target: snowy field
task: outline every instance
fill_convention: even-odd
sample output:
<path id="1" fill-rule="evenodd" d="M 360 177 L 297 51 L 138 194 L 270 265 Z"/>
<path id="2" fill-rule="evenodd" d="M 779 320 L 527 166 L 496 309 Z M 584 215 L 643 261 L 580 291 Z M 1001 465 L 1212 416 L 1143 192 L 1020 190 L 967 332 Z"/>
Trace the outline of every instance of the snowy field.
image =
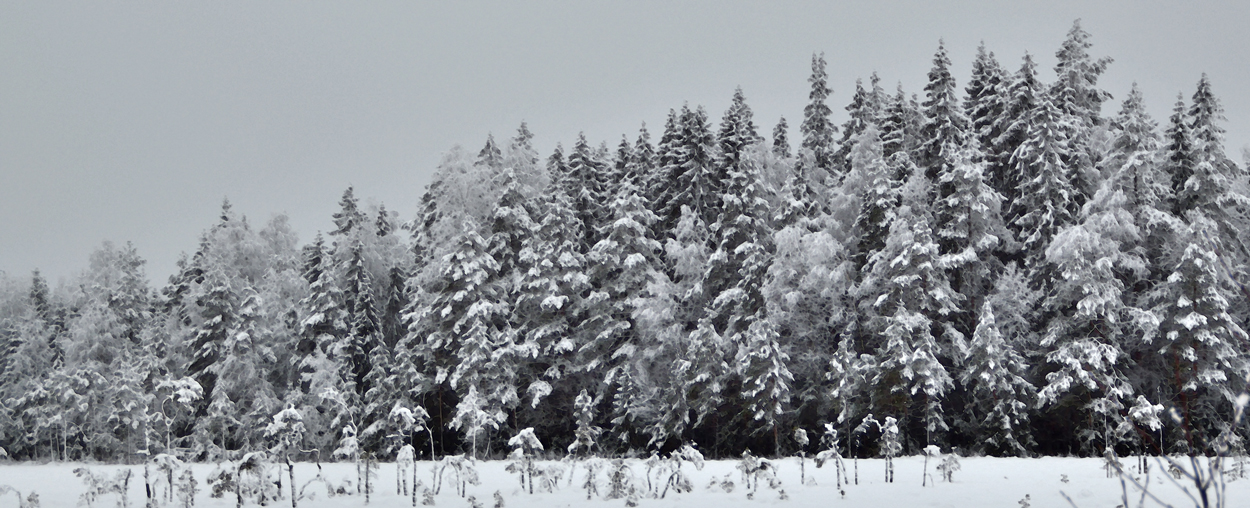
<path id="1" fill-rule="evenodd" d="M 1122 504 L 1120 480 L 1107 478 L 1100 459 L 1050 458 L 964 458 L 951 483 L 942 481 L 930 461 L 929 472 L 938 481 L 922 488 L 923 457 L 895 458 L 895 484 L 884 483 L 882 460 L 859 460 L 859 485 L 844 486 L 845 496 L 839 493 L 831 466 L 817 469 L 809 459 L 806 464 L 808 485 L 801 485 L 798 459 L 774 460 L 781 487 L 773 490 L 763 481 L 750 499 L 735 461 L 708 461 L 700 471 L 688 463 L 682 466 L 694 485 L 694 492 L 676 493 L 669 491 L 663 500 L 642 495 L 637 505 L 645 507 L 713 506 L 719 508 L 758 506 L 1000 507 L 1017 508 L 1028 494 L 1031 507 L 1055 507 L 1070 506 L 1061 493 L 1066 493 L 1078 507 L 1114 507 Z M 469 485 L 462 499 L 448 480 L 434 499 L 434 506 L 471 507 L 466 496 L 474 496 L 483 507 L 495 506 L 494 492 L 499 491 L 506 507 L 626 506 L 626 499 L 603 499 L 608 490 L 607 471 L 599 472 L 597 486 L 600 495 L 587 502 L 586 467 L 577 465 L 570 483 L 567 472 L 553 492 L 528 493 L 520 487 L 517 476 L 506 471 L 507 461 L 477 462 L 481 485 Z M 35 490 L 43 507 L 77 507 L 86 485 L 72 472 L 84 464 L 72 463 L 0 464 L 0 484 L 11 485 L 25 495 Z M 388 507 L 412 506 L 412 497 L 395 494 L 395 463 L 380 464 L 369 506 Z M 213 464 L 192 465 L 200 490 L 193 503 L 197 507 L 233 507 L 237 501 L 232 493 L 217 499 L 211 498 L 203 480 L 217 467 Z M 133 470 L 128 502 L 130 507 L 144 506 L 143 466 L 85 465 L 97 474 L 113 475 L 125 467 Z M 352 495 L 327 497 L 321 483 L 307 487 L 309 492 L 317 490 L 314 498 L 300 500 L 299 507 L 353 507 L 366 505 L 363 496 Z M 1149 480 L 1152 492 L 1178 507 L 1194 505 L 1174 483 L 1158 475 L 1156 465 Z M 1227 477 L 1227 506 L 1246 506 L 1250 501 L 1250 480 Z M 356 473 L 352 463 L 323 464 L 324 476 L 336 484 L 355 480 Z M 302 485 L 316 475 L 316 465 L 301 462 L 295 466 L 296 483 Z M 645 466 L 641 461 L 627 461 L 639 486 L 646 490 Z M 431 462 L 417 462 L 418 480 L 431 485 Z M 117 494 L 103 494 L 93 506 L 110 507 L 120 504 Z M 17 497 L 10 493 L 0 496 L 0 508 L 18 506 Z M 1130 487 L 1130 506 L 1138 506 L 1139 494 Z M 288 495 L 268 506 L 291 506 Z M 730 492 L 719 486 L 726 477 L 735 484 Z M 567 463 L 539 462 L 540 467 L 567 466 Z M 1124 458 L 1126 468 L 1132 469 L 1136 459 Z M 854 477 L 854 462 L 846 462 Z M 1145 506 L 1158 506 L 1147 499 Z M 177 500 L 167 506 L 181 506 Z"/>

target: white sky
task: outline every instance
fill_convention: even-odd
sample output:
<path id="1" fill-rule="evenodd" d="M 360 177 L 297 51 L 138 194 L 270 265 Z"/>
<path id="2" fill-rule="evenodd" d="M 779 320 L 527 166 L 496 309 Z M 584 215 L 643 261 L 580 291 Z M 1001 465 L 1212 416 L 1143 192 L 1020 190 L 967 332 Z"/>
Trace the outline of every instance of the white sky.
<path id="1" fill-rule="evenodd" d="M 1099 84 L 1117 98 L 1103 110 L 1113 115 L 1134 80 L 1140 84 L 1154 119 L 1164 126 L 1178 91 L 1189 97 L 1202 72 L 1208 73 L 1229 117 L 1226 149 L 1236 161 L 1250 134 L 1250 45 L 1246 35 L 1250 3 L 1201 1 L 1033 2 L 965 1 L 951 7 L 928 1 L 901 2 L 261 2 L 216 0 L 212 2 L 0 2 L 0 270 L 23 278 L 36 267 L 55 280 L 85 269 L 89 253 L 105 240 L 135 243 L 155 286 L 163 285 L 180 252 L 194 250 L 199 234 L 214 222 L 223 196 L 258 227 L 276 213 L 288 213 L 303 242 L 328 227 L 341 193 L 350 183 L 364 199 L 382 202 L 408 220 L 442 154 L 458 143 L 476 152 L 490 132 L 502 141 L 525 119 L 544 158 L 558 141 L 570 146 L 579 131 L 615 146 L 623 132 L 633 139 L 644 120 L 657 140 L 667 111 L 686 102 L 704 105 L 717 123 L 736 86 L 742 86 L 762 132 L 768 133 L 781 115 L 797 127 L 807 98 L 811 53 L 824 50 L 828 59 L 835 121 L 841 123 L 856 79 L 877 71 L 890 91 L 899 80 L 908 92 L 921 93 L 939 37 L 945 40 L 961 90 L 980 40 L 1013 72 L 1026 50 L 1035 55 L 1046 81 L 1053 79 L 1054 54 L 1076 17 L 1093 37 L 1093 55 L 1116 58 Z"/>

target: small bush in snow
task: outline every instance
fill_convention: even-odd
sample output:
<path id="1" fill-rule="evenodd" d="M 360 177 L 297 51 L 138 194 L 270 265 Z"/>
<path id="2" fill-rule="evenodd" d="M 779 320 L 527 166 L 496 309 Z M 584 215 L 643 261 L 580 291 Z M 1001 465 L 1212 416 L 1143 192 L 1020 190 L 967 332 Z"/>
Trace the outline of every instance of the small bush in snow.
<path id="1" fill-rule="evenodd" d="M 952 452 L 943 456 L 941 461 L 937 467 L 937 469 L 945 482 L 953 482 L 953 474 L 961 469 L 958 453 L 957 455 L 953 450 Z"/>
<path id="2" fill-rule="evenodd" d="M 543 451 L 543 446 L 534 433 L 533 427 L 522 430 L 516 435 L 509 439 L 508 444 L 513 450 L 509 457 L 512 461 L 506 468 L 507 472 L 519 474 L 522 488 L 526 488 L 526 479 L 529 478 L 528 493 L 533 494 L 533 483 L 534 469 L 533 460 L 537 453 Z"/>
<path id="3" fill-rule="evenodd" d="M 221 498 L 227 493 L 235 491 L 235 473 L 230 469 L 224 468 L 220 465 L 211 472 L 205 480 L 210 489 L 210 496 L 213 498 Z"/>
<path id="4" fill-rule="evenodd" d="M 496 490 L 493 494 L 494 502 L 493 508 L 505 508 L 505 505 L 503 497 L 500 491 Z"/>
<path id="5" fill-rule="evenodd" d="M 128 468 L 120 471 L 111 479 L 106 475 L 97 475 L 87 468 L 81 467 L 74 470 L 75 475 L 82 479 L 87 489 L 79 498 L 79 505 L 85 505 L 90 508 L 101 496 L 114 493 L 117 497 L 117 505 L 121 508 L 129 508 L 128 495 L 129 482 L 132 472 Z"/>
<path id="6" fill-rule="evenodd" d="M 185 508 L 189 508 L 194 506 L 194 499 L 199 490 L 197 486 L 198 483 L 193 474 L 192 469 L 189 467 L 183 470 L 175 482 L 176 495 L 181 505 Z"/>
<path id="7" fill-rule="evenodd" d="M 4 495 L 9 493 L 13 493 L 17 496 L 19 508 L 39 508 L 39 497 L 35 492 L 31 492 L 27 497 L 23 498 L 20 491 L 8 485 L 0 485 L 0 495 Z"/>

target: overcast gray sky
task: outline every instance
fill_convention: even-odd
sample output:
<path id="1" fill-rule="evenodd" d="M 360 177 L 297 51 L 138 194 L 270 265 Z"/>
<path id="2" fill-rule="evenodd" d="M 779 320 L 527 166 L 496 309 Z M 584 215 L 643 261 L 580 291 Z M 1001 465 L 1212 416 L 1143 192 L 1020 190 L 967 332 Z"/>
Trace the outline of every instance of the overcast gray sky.
<path id="1" fill-rule="evenodd" d="M 1054 53 L 1076 17 L 1093 36 L 1092 54 L 1116 59 L 1099 84 L 1117 98 L 1103 113 L 1113 114 L 1134 80 L 1140 84 L 1154 118 L 1164 125 L 1178 91 L 1190 96 L 1202 72 L 1208 73 L 1229 117 L 1226 149 L 1236 161 L 1250 138 L 1250 9 L 1247 2 L 1114 1 L 1063 1 L 867 2 L 253 2 L 0 2 L 0 269 L 19 277 L 38 267 L 55 280 L 85 269 L 89 253 L 104 240 L 135 243 L 154 285 L 164 284 L 180 252 L 194 250 L 200 233 L 214 222 L 223 196 L 256 225 L 281 212 L 289 215 L 303 242 L 327 227 L 343 189 L 354 184 L 357 196 L 387 205 L 408 220 L 442 154 L 457 143 L 476 151 L 489 133 L 505 139 L 526 119 L 544 156 L 559 142 L 570 144 L 579 133 L 614 144 L 646 121 L 657 139 L 667 110 L 686 102 L 704 105 L 716 121 L 741 85 L 762 129 L 769 131 L 782 114 L 797 126 L 807 97 L 811 53 L 827 53 L 836 122 L 842 123 L 855 79 L 877 71 L 889 89 L 900 81 L 908 92 L 921 93 L 939 38 L 945 38 L 960 88 L 965 86 L 977 43 L 982 40 L 1012 72 L 1026 50 L 1036 56 L 1047 82 L 1053 78 Z"/>

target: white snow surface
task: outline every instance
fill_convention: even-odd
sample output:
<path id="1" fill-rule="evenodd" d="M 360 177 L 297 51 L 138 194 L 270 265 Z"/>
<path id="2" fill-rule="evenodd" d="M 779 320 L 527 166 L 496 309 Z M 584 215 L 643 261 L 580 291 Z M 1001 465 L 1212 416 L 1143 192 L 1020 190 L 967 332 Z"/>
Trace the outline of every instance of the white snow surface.
<path id="1" fill-rule="evenodd" d="M 668 492 L 664 499 L 643 496 L 638 502 L 640 507 L 711 507 L 806 506 L 957 507 L 1017 507 L 1027 494 L 1032 507 L 1067 507 L 1063 492 L 1080 508 L 1121 506 L 1121 480 L 1107 476 L 1099 458 L 964 458 L 951 483 L 944 482 L 935 468 L 937 459 L 930 459 L 928 486 L 922 487 L 923 456 L 895 458 L 895 483 L 884 483 L 882 459 L 862 459 L 858 461 L 859 484 L 844 485 L 845 496 L 837 491 L 833 463 L 818 469 L 809 458 L 806 462 L 807 485 L 801 485 L 798 458 L 773 459 L 782 486 L 774 491 L 762 480 L 752 500 L 748 498 L 735 460 L 708 461 L 701 471 L 687 463 L 681 468 L 692 478 L 695 490 L 685 493 Z M 72 471 L 81 466 L 111 476 L 123 467 L 133 470 L 128 499 L 130 507 L 144 507 L 143 465 L 115 465 L 68 463 L 0 463 L 0 485 L 11 485 L 24 496 L 34 489 L 43 508 L 76 507 L 86 487 Z M 608 491 L 606 470 L 599 471 L 599 495 L 588 501 L 584 486 L 587 468 L 579 464 L 570 483 L 567 473 L 555 491 L 528 493 L 521 488 L 516 475 L 505 471 L 508 460 L 477 461 L 481 485 L 468 485 L 466 493 L 487 508 L 494 505 L 493 493 L 500 490 L 507 508 L 594 506 L 623 507 L 625 499 L 606 500 L 601 496 Z M 381 464 L 368 507 L 392 508 L 413 506 L 411 496 L 396 495 L 395 464 Z M 1160 474 L 1159 464 L 1151 458 L 1150 492 L 1175 506 L 1195 506 L 1171 479 Z M 200 508 L 233 507 L 236 502 L 233 493 L 216 499 L 210 497 L 204 480 L 216 464 L 192 464 L 200 491 L 193 505 Z M 300 507 L 366 507 L 364 496 L 353 495 L 326 497 L 323 489 L 312 499 L 299 500 Z M 1239 479 L 1229 474 L 1226 478 L 1227 506 L 1250 506 L 1250 479 Z M 356 471 L 352 463 L 325 463 L 324 475 L 334 483 L 356 480 Z M 468 500 L 457 496 L 449 475 L 433 506 L 448 507 L 470 507 Z M 309 462 L 295 465 L 296 484 L 302 485 L 315 475 L 316 466 Z M 646 490 L 646 468 L 640 459 L 628 461 L 641 488 Z M 418 461 L 418 479 L 430 486 L 432 462 Z M 732 493 L 708 485 L 727 477 L 735 483 Z M 95 506 L 116 506 L 116 494 L 105 494 L 95 502 Z M 1139 507 L 1140 492 L 1128 485 L 1129 506 Z M 11 492 L 0 497 L 0 507 L 18 505 Z M 1136 472 L 1136 457 L 1122 459 L 1126 472 Z M 289 489 L 283 499 L 269 502 L 270 507 L 290 506 Z M 847 460 L 848 474 L 854 480 L 855 462 Z M 1143 506 L 1159 506 L 1148 498 Z M 180 506 L 176 500 L 160 506 Z M 782 489 L 789 499 L 780 499 Z M 539 467 L 552 462 L 538 461 Z"/>

